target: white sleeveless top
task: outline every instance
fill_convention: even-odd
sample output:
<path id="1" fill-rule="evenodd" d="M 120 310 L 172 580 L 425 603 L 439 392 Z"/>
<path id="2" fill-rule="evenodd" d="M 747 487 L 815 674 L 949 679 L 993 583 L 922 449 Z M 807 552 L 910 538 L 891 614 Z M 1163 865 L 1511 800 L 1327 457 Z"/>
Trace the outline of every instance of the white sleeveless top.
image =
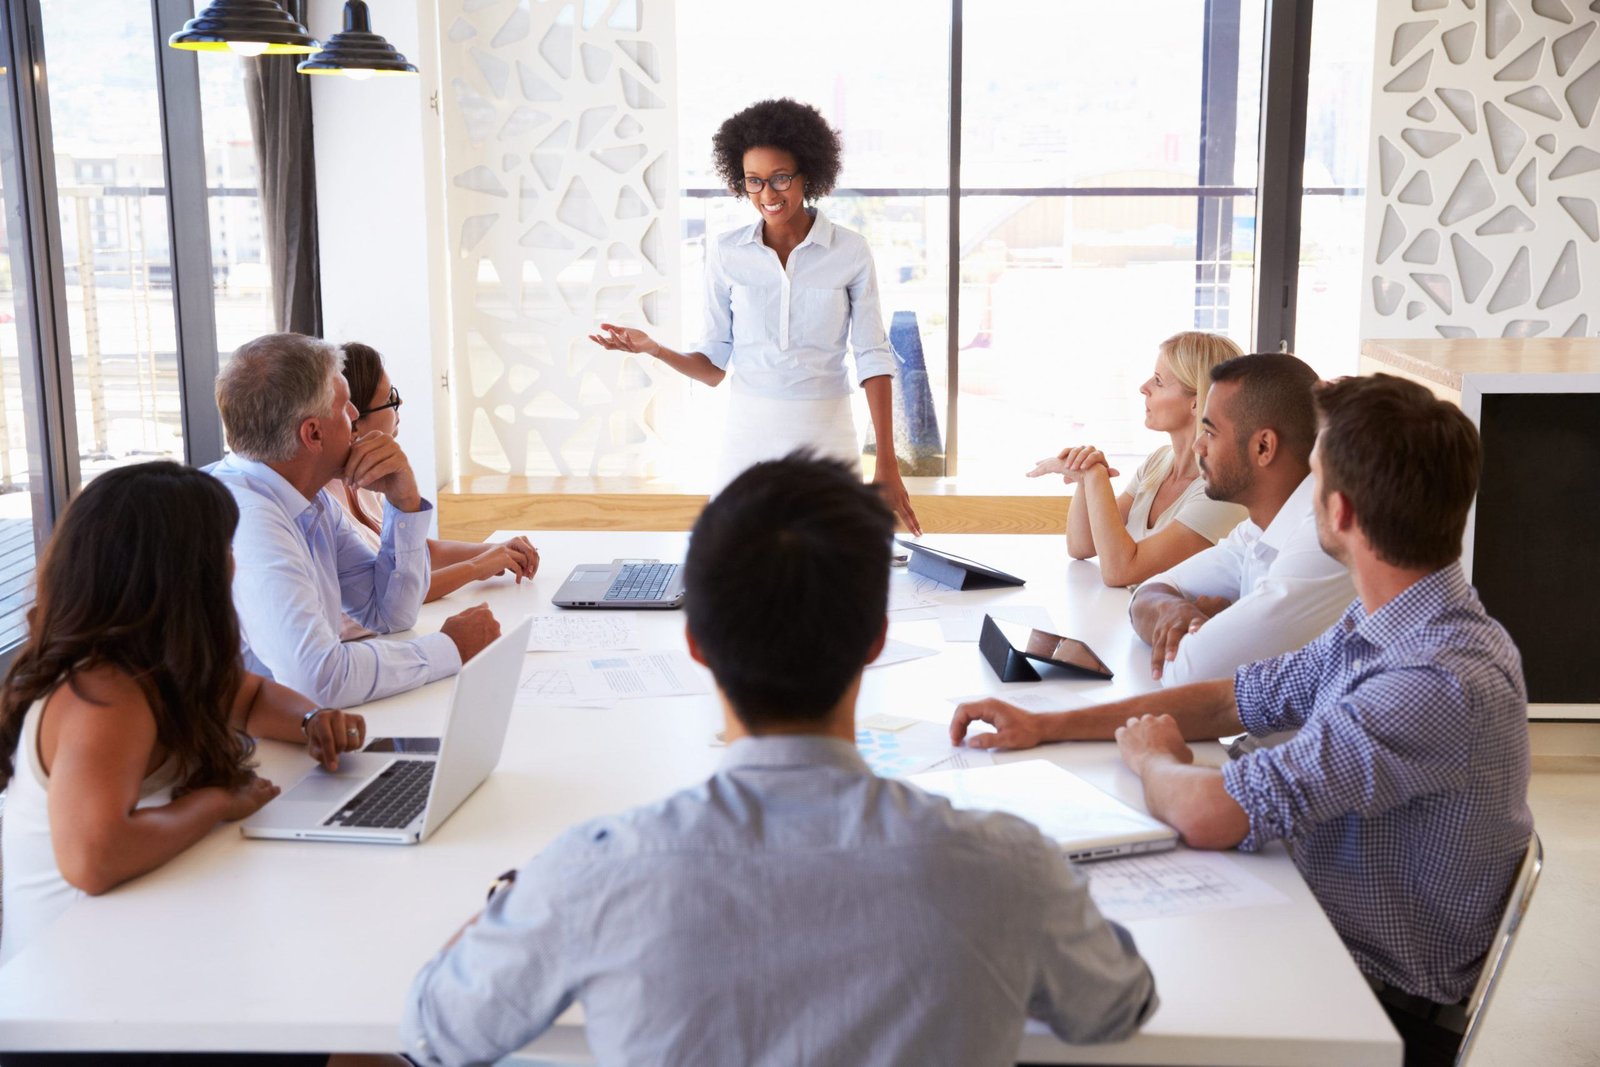
<path id="1" fill-rule="evenodd" d="M 0 858 L 3 862 L 3 924 L 0 928 L 0 966 L 19 952 L 26 944 L 85 894 L 66 881 L 59 870 L 51 841 L 48 807 L 48 780 L 39 757 L 38 731 L 44 700 L 38 700 L 26 714 L 14 759 L 15 773 L 7 787 L 0 838 Z M 142 781 L 138 808 L 169 804 L 176 774 L 175 761 L 170 758 Z"/>

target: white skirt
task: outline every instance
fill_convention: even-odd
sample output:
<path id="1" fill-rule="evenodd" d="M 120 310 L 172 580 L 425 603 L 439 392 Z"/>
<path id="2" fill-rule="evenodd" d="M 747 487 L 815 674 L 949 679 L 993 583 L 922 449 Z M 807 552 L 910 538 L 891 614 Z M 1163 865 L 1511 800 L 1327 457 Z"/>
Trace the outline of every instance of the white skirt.
<path id="1" fill-rule="evenodd" d="M 861 469 L 861 442 L 855 426 L 849 396 L 816 400 L 773 398 L 736 394 L 729 401 L 718 480 L 713 487 L 713 497 L 746 468 L 761 461 L 780 458 L 800 447 L 808 447 L 819 455 L 843 461 L 859 473 Z"/>

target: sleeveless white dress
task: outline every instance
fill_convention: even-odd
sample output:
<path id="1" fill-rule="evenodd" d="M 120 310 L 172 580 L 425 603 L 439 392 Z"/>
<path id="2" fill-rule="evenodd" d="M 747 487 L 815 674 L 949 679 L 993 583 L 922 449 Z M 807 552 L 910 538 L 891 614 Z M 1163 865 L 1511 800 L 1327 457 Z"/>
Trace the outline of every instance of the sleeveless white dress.
<path id="1" fill-rule="evenodd" d="M 3 925 L 0 929 L 0 966 L 19 952 L 35 936 L 86 894 L 71 885 L 61 874 L 53 849 L 48 813 L 48 778 L 39 759 L 38 732 L 44 700 L 36 701 L 26 714 L 14 760 L 15 772 L 6 791 L 0 845 L 0 855 L 3 859 Z M 169 804 L 177 772 L 176 762 L 171 757 L 141 783 L 139 808 Z"/>

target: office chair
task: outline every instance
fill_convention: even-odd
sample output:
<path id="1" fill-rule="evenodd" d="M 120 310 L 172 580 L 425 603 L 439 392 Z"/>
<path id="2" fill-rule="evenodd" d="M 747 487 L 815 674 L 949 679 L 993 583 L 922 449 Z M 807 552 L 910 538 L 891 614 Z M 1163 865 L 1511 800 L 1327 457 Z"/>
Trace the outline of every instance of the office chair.
<path id="1" fill-rule="evenodd" d="M 1543 864 L 1542 842 L 1535 831 L 1531 836 L 1522 862 L 1510 888 L 1503 916 L 1485 958 L 1480 977 L 1465 1005 L 1466 1025 L 1455 1062 L 1456 1067 L 1464 1067 L 1468 1060 L 1485 1011 L 1494 992 L 1538 882 Z"/>

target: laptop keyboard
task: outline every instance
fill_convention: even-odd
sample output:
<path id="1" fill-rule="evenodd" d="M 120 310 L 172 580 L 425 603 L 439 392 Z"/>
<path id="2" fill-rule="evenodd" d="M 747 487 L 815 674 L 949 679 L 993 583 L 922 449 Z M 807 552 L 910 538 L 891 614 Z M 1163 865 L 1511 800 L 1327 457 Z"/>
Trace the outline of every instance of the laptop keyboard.
<path id="1" fill-rule="evenodd" d="M 647 564 L 623 564 L 603 597 L 607 601 L 654 601 L 662 599 L 668 585 L 678 569 L 679 564 L 649 563 Z"/>
<path id="2" fill-rule="evenodd" d="M 395 760 L 339 811 L 325 821 L 325 826 L 402 829 L 408 825 L 423 811 L 429 794 L 436 762 L 431 760 Z"/>

